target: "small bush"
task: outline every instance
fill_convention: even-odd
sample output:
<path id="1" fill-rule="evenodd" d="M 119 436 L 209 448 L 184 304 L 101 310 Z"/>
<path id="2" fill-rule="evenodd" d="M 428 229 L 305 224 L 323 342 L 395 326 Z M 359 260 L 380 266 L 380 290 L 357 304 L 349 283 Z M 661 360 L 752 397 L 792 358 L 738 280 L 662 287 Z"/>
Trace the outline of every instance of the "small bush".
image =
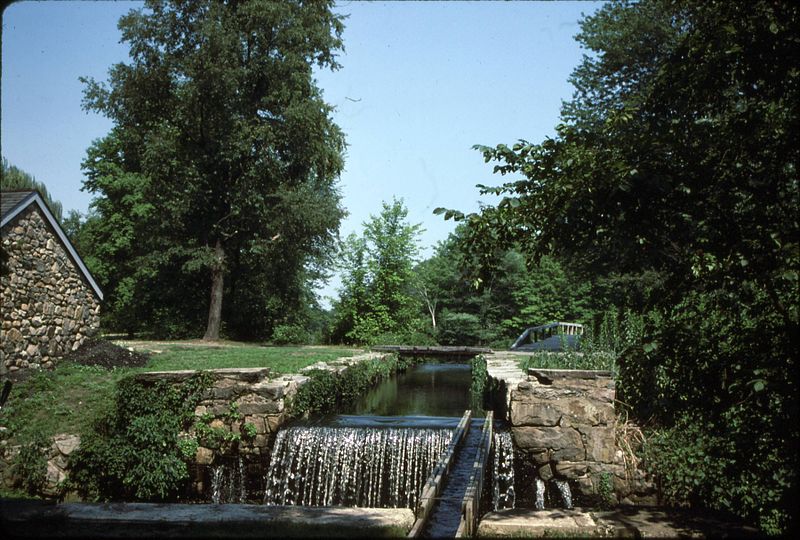
<path id="1" fill-rule="evenodd" d="M 29 495 L 38 495 L 46 482 L 47 462 L 46 452 L 49 448 L 50 444 L 46 437 L 38 433 L 36 433 L 29 442 L 21 446 L 19 455 L 15 463 L 15 475 L 18 480 L 18 486 L 25 490 Z"/>
<path id="2" fill-rule="evenodd" d="M 282 324 L 276 326 L 273 331 L 272 339 L 271 340 L 274 345 L 290 345 L 303 344 L 309 342 L 310 338 L 308 331 L 303 326 L 296 324 Z"/>
<path id="3" fill-rule="evenodd" d="M 328 370 L 312 370 L 308 373 L 310 379 L 297 393 L 292 403 L 292 412 L 299 416 L 313 412 L 318 413 L 332 413 L 351 403 L 361 396 L 378 381 L 409 365 L 415 360 L 401 360 L 395 355 L 391 355 L 386 358 L 363 361 L 338 374 Z"/>
<path id="4" fill-rule="evenodd" d="M 552 369 L 573 369 L 596 370 L 606 370 L 616 374 L 617 370 L 615 356 L 611 353 L 602 351 L 581 353 L 573 351 L 563 352 L 544 352 L 533 352 L 529 357 L 520 361 L 520 367 L 525 371 L 529 368 Z"/>

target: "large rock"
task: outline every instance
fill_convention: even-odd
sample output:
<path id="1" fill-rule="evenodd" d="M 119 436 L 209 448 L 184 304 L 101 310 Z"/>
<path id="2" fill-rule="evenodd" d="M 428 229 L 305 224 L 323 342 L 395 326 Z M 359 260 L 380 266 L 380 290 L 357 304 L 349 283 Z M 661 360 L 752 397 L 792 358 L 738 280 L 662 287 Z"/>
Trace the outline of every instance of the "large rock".
<path id="1" fill-rule="evenodd" d="M 540 453 L 547 450 L 551 460 L 558 461 L 564 460 L 569 461 L 580 461 L 585 460 L 586 454 L 580 433 L 574 429 L 570 428 L 546 427 L 512 427 L 512 433 L 516 446 L 523 451 L 530 453 Z"/>

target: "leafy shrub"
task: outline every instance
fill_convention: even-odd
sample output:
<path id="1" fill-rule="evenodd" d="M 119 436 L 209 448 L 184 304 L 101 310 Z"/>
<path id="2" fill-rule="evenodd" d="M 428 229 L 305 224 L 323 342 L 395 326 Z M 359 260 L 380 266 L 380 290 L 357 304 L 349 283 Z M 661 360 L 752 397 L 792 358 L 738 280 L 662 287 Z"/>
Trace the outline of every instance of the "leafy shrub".
<path id="1" fill-rule="evenodd" d="M 796 526 L 795 508 L 797 491 L 798 398 L 796 372 L 796 333 L 788 333 L 780 314 L 775 312 L 767 294 L 742 285 L 735 295 L 726 291 L 689 293 L 679 304 L 646 321 L 645 337 L 639 346 L 630 348 L 621 360 L 618 396 L 631 406 L 639 418 L 657 427 L 650 439 L 648 463 L 659 475 L 663 494 L 673 503 L 727 511 L 745 519 L 769 534 L 785 534 Z"/>
<path id="2" fill-rule="evenodd" d="M 477 355 L 471 361 L 471 384 L 469 392 L 470 396 L 470 408 L 474 411 L 480 411 L 484 410 L 484 398 L 488 377 L 488 372 L 486 360 L 482 355 Z"/>
<path id="3" fill-rule="evenodd" d="M 520 367 L 527 372 L 528 368 L 551 369 L 574 369 L 597 370 L 605 370 L 610 371 L 615 374 L 617 371 L 615 356 L 611 353 L 602 351 L 588 352 L 585 353 L 572 351 L 562 352 L 555 352 L 544 351 L 540 352 L 534 352 L 528 357 L 520 361 Z"/>
<path id="4" fill-rule="evenodd" d="M 251 440 L 255 438 L 258 432 L 256 426 L 249 422 L 247 422 L 242 425 L 242 436 L 246 439 Z"/>
<path id="5" fill-rule="evenodd" d="M 15 472 L 14 476 L 18 479 L 19 486 L 31 495 L 38 495 L 41 490 L 44 486 L 46 480 L 47 464 L 47 458 L 45 452 L 49 449 L 50 444 L 46 437 L 40 433 L 36 433 L 29 442 L 21 446 L 19 454 L 14 464 Z"/>
<path id="6" fill-rule="evenodd" d="M 477 343 L 481 341 L 482 333 L 482 326 L 478 316 L 470 313 L 455 312 L 451 312 L 445 309 L 440 315 L 439 333 L 438 336 L 441 343 L 447 345 L 461 345 L 467 343 Z"/>
<path id="7" fill-rule="evenodd" d="M 203 393 L 211 384 L 211 374 L 199 372 L 178 386 L 163 380 L 149 386 L 131 377 L 122 380 L 118 383 L 114 410 L 96 421 L 93 430 L 82 439 L 81 445 L 71 456 L 69 486 L 89 500 L 161 501 L 174 499 L 180 494 L 188 477 L 187 461 L 194 455 L 190 449 L 196 449 L 196 442 L 179 438 L 179 432 L 192 426 L 195 408 Z"/>
<path id="8" fill-rule="evenodd" d="M 328 413 L 335 412 L 360 397 L 378 381 L 387 377 L 397 370 L 404 369 L 416 360 L 401 359 L 396 355 L 390 355 L 382 359 L 373 359 L 359 362 L 340 374 L 327 370 L 311 370 L 308 374 L 310 380 L 298 391 L 293 400 L 291 407 L 294 414 L 301 415 L 313 412 L 320 413 Z"/>
<path id="9" fill-rule="evenodd" d="M 691 507 L 714 496 L 719 497 L 724 494 L 711 492 L 719 489 L 722 484 L 720 480 L 730 462 L 722 452 L 725 441 L 708 433 L 706 424 L 702 420 L 685 417 L 676 427 L 656 431 L 650 435 L 645 446 L 644 464 L 647 469 L 656 475 L 662 499 L 669 505 Z"/>
<path id="10" fill-rule="evenodd" d="M 298 324 L 281 324 L 275 326 L 271 340 L 274 345 L 286 345 L 303 344 L 308 342 L 310 338 L 308 331 L 302 326 Z"/>

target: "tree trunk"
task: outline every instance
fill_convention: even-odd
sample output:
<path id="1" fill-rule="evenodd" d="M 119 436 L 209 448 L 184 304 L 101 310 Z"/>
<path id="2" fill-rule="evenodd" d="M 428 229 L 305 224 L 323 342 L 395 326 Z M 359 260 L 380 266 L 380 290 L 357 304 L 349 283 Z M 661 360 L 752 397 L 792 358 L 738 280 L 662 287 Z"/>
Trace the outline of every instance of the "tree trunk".
<path id="1" fill-rule="evenodd" d="M 432 305 L 428 300 L 427 305 L 428 309 L 431 316 L 432 323 L 432 327 L 434 332 L 436 331 L 436 320 L 435 313 L 436 307 L 436 303 L 435 301 Z"/>
<path id="2" fill-rule="evenodd" d="M 220 240 L 218 239 L 214 247 L 215 263 L 212 269 L 212 278 L 210 302 L 207 327 L 203 340 L 218 340 L 220 331 L 224 278 L 224 266 L 225 254 Z"/>

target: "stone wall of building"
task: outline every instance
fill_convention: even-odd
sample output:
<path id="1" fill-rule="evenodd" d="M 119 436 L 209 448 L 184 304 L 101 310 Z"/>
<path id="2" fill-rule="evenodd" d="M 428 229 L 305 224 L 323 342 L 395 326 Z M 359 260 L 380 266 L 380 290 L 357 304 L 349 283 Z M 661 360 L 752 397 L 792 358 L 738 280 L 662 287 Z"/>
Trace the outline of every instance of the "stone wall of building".
<path id="1" fill-rule="evenodd" d="M 2 245 L 8 256 L 8 273 L 0 278 L 0 291 L 2 295 L 2 324 L 0 335 L 0 374 L 26 369 L 52 368 L 59 358 L 76 349 L 98 330 L 100 303 L 78 268 L 47 223 L 34 203 L 33 204 L 2 229 Z"/>

